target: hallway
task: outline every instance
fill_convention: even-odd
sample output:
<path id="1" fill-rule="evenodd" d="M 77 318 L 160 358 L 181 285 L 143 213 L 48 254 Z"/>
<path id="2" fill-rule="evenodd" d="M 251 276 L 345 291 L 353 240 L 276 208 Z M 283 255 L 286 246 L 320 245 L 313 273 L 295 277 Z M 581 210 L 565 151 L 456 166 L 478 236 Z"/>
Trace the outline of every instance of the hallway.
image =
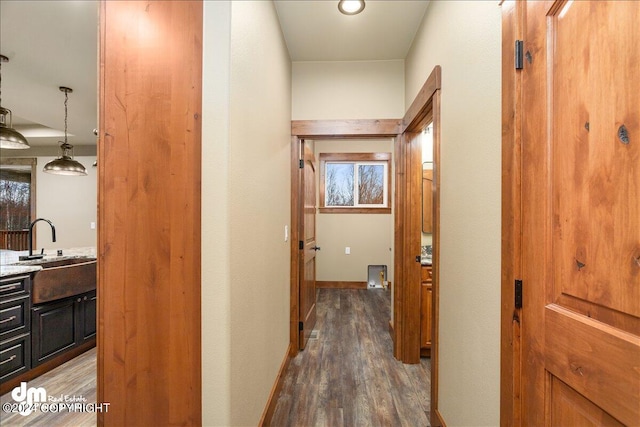
<path id="1" fill-rule="evenodd" d="M 391 337 L 389 331 L 390 292 L 381 290 L 319 289 L 317 303 L 317 338 L 312 338 L 307 347 L 292 360 L 285 374 L 284 384 L 271 422 L 272 426 L 406 426 L 429 426 L 430 396 L 430 359 L 421 359 L 420 365 L 405 365 L 393 358 Z"/>

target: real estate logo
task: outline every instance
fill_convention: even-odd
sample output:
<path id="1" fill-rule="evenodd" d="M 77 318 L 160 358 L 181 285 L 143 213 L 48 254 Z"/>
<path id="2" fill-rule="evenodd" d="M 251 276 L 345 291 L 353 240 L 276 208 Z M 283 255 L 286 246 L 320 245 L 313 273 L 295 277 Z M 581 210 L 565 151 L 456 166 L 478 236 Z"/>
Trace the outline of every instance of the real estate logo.
<path id="1" fill-rule="evenodd" d="M 13 389 L 11 395 L 14 401 L 18 403 L 16 410 L 23 416 L 27 416 L 37 409 L 40 404 L 47 402 L 47 393 L 44 387 L 40 387 L 36 388 L 32 387 L 27 388 L 27 382 L 21 382 L 20 386 Z"/>
<path id="2" fill-rule="evenodd" d="M 2 411 L 6 413 L 18 413 L 23 416 L 27 416 L 34 412 L 52 413 L 69 412 L 107 412 L 111 403 L 88 403 L 86 398 L 81 395 L 70 395 L 50 396 L 44 387 L 27 387 L 27 382 L 21 382 L 20 385 L 12 390 L 11 395 L 13 402 L 6 402 L 2 404 Z"/>

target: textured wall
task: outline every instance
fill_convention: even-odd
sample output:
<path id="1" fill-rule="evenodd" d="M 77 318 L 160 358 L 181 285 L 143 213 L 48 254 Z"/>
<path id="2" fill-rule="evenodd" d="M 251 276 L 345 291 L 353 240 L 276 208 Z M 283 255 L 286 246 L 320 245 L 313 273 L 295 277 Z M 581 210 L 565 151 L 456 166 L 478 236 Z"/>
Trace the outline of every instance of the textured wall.
<path id="1" fill-rule="evenodd" d="M 501 161 L 501 33 L 500 8 L 497 1 L 437 1 L 430 4 L 406 61 L 406 101 L 408 107 L 435 65 L 442 65 L 441 193 L 440 332 L 439 409 L 448 425 L 499 425 L 500 303 L 500 220 L 501 210 L 500 187 Z"/>
<path id="2" fill-rule="evenodd" d="M 257 425 L 289 344 L 289 243 L 284 241 L 284 226 L 290 224 L 290 169 L 291 65 L 272 2 L 205 2 L 203 126 L 203 320 L 203 425 Z"/>
<path id="3" fill-rule="evenodd" d="M 310 119 L 314 120 L 335 119 L 381 119 L 402 118 L 404 114 L 404 64 L 402 60 L 388 61 L 324 62 L 293 62 L 293 88 L 292 119 L 297 120 Z"/>

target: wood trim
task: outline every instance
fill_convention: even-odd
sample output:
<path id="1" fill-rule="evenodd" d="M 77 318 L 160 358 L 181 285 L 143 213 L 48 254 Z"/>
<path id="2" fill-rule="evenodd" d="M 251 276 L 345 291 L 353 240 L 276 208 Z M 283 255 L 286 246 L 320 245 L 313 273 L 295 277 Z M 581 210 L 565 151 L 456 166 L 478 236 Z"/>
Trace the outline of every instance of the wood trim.
<path id="1" fill-rule="evenodd" d="M 404 233 L 405 191 L 405 144 L 403 135 L 398 135 L 395 142 L 395 187 L 394 206 L 395 210 L 394 219 L 394 278 L 396 285 L 393 291 L 394 299 L 394 308 L 392 321 L 394 326 L 393 337 L 393 354 L 396 359 L 402 360 L 403 354 L 403 339 L 402 334 L 404 326 L 403 322 L 402 313 L 404 309 L 402 294 L 402 288 L 404 281 L 404 248 L 403 244 L 404 238 Z"/>
<path id="2" fill-rule="evenodd" d="M 431 104 L 431 99 L 435 92 L 441 88 L 441 67 L 436 65 L 425 82 L 409 108 L 402 119 L 402 128 L 400 134 L 408 130 L 413 131 L 420 131 L 425 127 Z"/>
<path id="3" fill-rule="evenodd" d="M 403 135 L 403 139 L 406 146 L 405 167 L 405 198 L 402 202 L 405 206 L 404 214 L 403 259 L 403 267 L 404 281 L 402 285 L 402 291 L 403 311 L 402 309 L 403 325 L 402 337 L 403 345 L 402 362 L 406 363 L 415 364 L 420 362 L 420 320 L 421 306 L 420 302 L 421 288 L 421 265 L 414 259 L 421 254 L 422 206 L 422 169 L 421 130 L 414 132 L 406 131 Z"/>
<path id="4" fill-rule="evenodd" d="M 160 425 L 164 424 L 197 425 L 202 421 L 201 272 L 201 164 L 202 52 L 203 1 L 143 2 L 115 2 L 102 0 L 100 18 L 100 79 L 98 163 L 98 402 L 111 402 L 109 412 L 99 414 L 98 425 Z M 143 21 L 164 37 L 149 37 L 137 28 Z M 130 126 L 132 117 L 138 118 L 136 126 Z M 157 405 L 159 399 L 168 404 Z"/>
<path id="5" fill-rule="evenodd" d="M 291 353 L 292 353 L 291 344 L 289 346 L 286 352 L 277 374 L 276 379 L 272 388 L 264 410 L 258 424 L 260 426 L 270 426 L 273 415 L 282 389 L 284 384 L 284 378 L 289 365 L 292 358 Z"/>
<path id="6" fill-rule="evenodd" d="M 299 299 L 300 261 L 300 253 L 299 244 L 301 233 L 300 229 L 302 212 L 301 203 L 301 188 L 302 170 L 299 166 L 299 162 L 301 158 L 301 147 L 303 140 L 296 135 L 292 135 L 291 146 L 291 233 L 290 260 L 290 344 L 289 349 L 291 358 L 298 354 L 300 344 L 299 339 Z"/>
<path id="7" fill-rule="evenodd" d="M 347 138 L 396 137 L 401 131 L 402 119 L 379 119 L 369 120 L 361 119 L 359 120 L 295 120 L 291 122 L 291 133 L 299 137 L 310 139 Z"/>
<path id="8" fill-rule="evenodd" d="M 521 116 L 516 113 L 516 107 L 521 101 L 521 73 L 516 71 L 513 64 L 515 40 L 522 39 L 522 30 L 519 17 L 524 11 L 523 2 L 508 1 L 502 4 L 502 187 L 502 207 L 501 222 L 502 226 L 501 265 L 501 325 L 500 406 L 500 422 L 503 427 L 519 426 L 522 424 L 520 395 L 521 373 L 521 342 L 520 327 L 521 309 L 514 309 L 514 280 L 521 277 L 521 173 Z"/>
<path id="9" fill-rule="evenodd" d="M 432 423 L 432 427 L 446 427 L 447 425 L 442 415 L 439 410 L 435 409 L 433 412 Z"/>
<path id="10" fill-rule="evenodd" d="M 441 231 L 440 227 L 441 171 L 441 128 L 441 91 L 438 90 L 433 94 L 432 101 L 433 140 L 434 154 L 434 169 L 433 173 L 434 185 L 433 201 L 434 205 L 433 214 L 433 230 L 432 245 L 433 249 L 432 276 L 432 311 L 433 315 L 432 324 L 431 365 L 431 406 L 438 417 L 438 420 L 430 420 L 435 427 L 434 421 L 439 421 L 443 426 L 447 425 L 439 418 L 438 404 L 439 362 L 439 341 L 440 263 Z"/>
<path id="11" fill-rule="evenodd" d="M 346 214 L 391 214 L 391 195 L 392 191 L 391 186 L 392 182 L 391 153 L 383 152 L 355 153 L 323 153 L 319 155 L 319 198 L 319 202 L 318 213 Z M 363 207 L 365 206 L 353 207 L 346 206 L 342 207 L 325 207 L 325 177 L 326 163 L 331 161 L 360 162 L 372 161 L 386 163 L 387 177 L 387 195 L 386 199 L 387 207 Z"/>
<path id="12" fill-rule="evenodd" d="M 318 213 L 331 214 L 391 214 L 393 209 L 389 208 L 352 208 L 346 207 L 344 208 L 318 208 Z"/>
<path id="13" fill-rule="evenodd" d="M 335 289 L 367 289 L 367 281 L 362 282 L 358 281 L 316 281 L 316 288 Z"/>
<path id="14" fill-rule="evenodd" d="M 92 340 L 88 341 L 41 364 L 18 376 L 4 382 L 0 383 L 0 396 L 10 391 L 14 388 L 20 385 L 21 382 L 27 382 L 46 373 L 87 351 L 96 346 L 96 340 L 94 337 Z"/>

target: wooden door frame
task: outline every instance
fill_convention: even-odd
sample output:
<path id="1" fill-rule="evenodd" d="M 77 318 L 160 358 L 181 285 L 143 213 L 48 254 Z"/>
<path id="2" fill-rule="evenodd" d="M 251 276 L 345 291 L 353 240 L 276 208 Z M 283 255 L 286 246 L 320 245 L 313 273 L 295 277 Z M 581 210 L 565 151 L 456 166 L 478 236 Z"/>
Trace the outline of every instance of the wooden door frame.
<path id="1" fill-rule="evenodd" d="M 521 109 L 516 107 L 521 103 L 522 75 L 514 69 L 515 41 L 523 39 L 522 17 L 526 6 L 524 2 L 506 1 L 501 4 L 502 12 L 502 197 L 501 229 L 502 238 L 501 253 L 501 316 L 500 417 L 502 426 L 518 426 L 522 424 L 521 391 L 521 349 L 522 309 L 516 308 L 514 303 L 515 295 L 514 286 L 516 278 L 521 278 L 522 256 L 522 191 L 521 187 L 522 171 Z"/>
<path id="2" fill-rule="evenodd" d="M 303 233 L 304 224 L 302 218 L 303 211 L 301 204 L 303 197 L 302 174 L 303 170 L 299 166 L 302 159 L 301 147 L 306 139 L 357 139 L 368 138 L 397 137 L 401 128 L 401 119 L 384 119 L 382 120 L 300 120 L 291 122 L 291 233 L 290 258 L 290 357 L 297 355 L 299 351 L 299 326 L 300 310 L 299 303 L 301 271 L 303 267 L 300 256 L 299 242 Z"/>
<path id="3" fill-rule="evenodd" d="M 433 308 L 431 363 L 431 389 L 432 425 L 443 425 L 437 406 L 438 373 L 439 253 L 440 231 L 440 148 L 441 116 L 440 109 L 441 67 L 436 65 L 402 119 L 364 120 L 299 120 L 291 122 L 291 202 L 290 331 L 290 358 L 298 354 L 299 342 L 298 324 L 299 314 L 299 286 L 300 274 L 299 242 L 303 224 L 301 218 L 302 210 L 300 206 L 301 192 L 300 145 L 306 139 L 355 139 L 391 137 L 395 138 L 396 190 L 394 201 L 395 218 L 394 233 L 395 254 L 394 258 L 395 272 L 393 291 L 394 295 L 394 315 L 392 333 L 394 344 L 394 356 L 405 363 L 420 363 L 420 349 L 419 334 L 403 326 L 408 324 L 420 326 L 420 298 L 409 298 L 412 293 L 406 290 L 420 291 L 419 268 L 413 281 L 408 282 L 412 289 L 404 286 L 402 261 L 406 254 L 414 259 L 417 254 L 410 254 L 410 232 L 418 236 L 421 232 L 420 221 L 414 221 L 418 227 L 404 227 L 406 212 L 410 211 L 411 200 L 406 197 L 408 181 L 404 174 L 407 153 L 404 146 L 405 134 L 421 130 L 432 120 L 434 129 L 434 200 L 433 259 Z M 419 184 L 422 177 L 420 173 Z"/>

